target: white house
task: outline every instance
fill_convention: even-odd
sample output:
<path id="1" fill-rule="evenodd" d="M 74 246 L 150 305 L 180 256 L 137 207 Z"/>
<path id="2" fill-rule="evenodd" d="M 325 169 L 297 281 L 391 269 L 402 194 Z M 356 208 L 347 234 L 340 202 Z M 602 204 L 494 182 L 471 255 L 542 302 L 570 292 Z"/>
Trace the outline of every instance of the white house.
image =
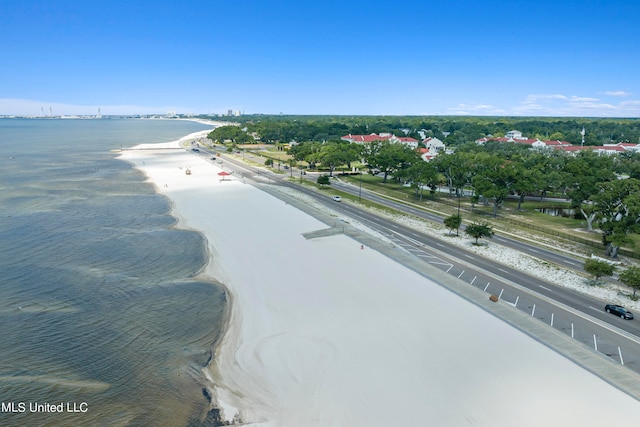
<path id="1" fill-rule="evenodd" d="M 414 149 L 418 147 L 418 140 L 410 137 L 398 137 L 392 134 L 388 133 L 383 133 L 377 134 L 373 133 L 368 135 L 354 135 L 350 134 L 341 137 L 342 140 L 361 144 L 368 143 L 376 141 L 383 141 L 387 140 L 392 143 L 402 143 Z"/>
<path id="2" fill-rule="evenodd" d="M 392 135 L 389 139 L 390 142 L 395 143 L 401 143 L 406 145 L 414 149 L 418 148 L 419 141 L 413 138 L 409 137 L 398 137 L 394 135 Z"/>
<path id="3" fill-rule="evenodd" d="M 640 152 L 640 144 L 628 143 L 629 142 L 621 143 L 611 144 L 603 144 L 603 150 L 611 152 L 621 152 L 625 151 Z"/>
<path id="4" fill-rule="evenodd" d="M 505 138 L 510 139 L 522 139 L 522 132 L 515 130 L 511 130 L 513 131 L 510 131 L 505 134 Z"/>
<path id="5" fill-rule="evenodd" d="M 428 151 L 437 152 L 439 152 L 445 149 L 445 145 L 442 141 L 437 138 L 433 137 L 429 137 L 425 139 L 424 138 L 423 142 Z"/>

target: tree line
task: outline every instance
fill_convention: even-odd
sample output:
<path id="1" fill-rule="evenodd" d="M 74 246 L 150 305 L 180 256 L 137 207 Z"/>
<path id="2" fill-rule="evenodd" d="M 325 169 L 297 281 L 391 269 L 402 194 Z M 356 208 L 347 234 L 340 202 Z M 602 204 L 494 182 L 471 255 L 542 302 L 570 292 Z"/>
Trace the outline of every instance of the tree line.
<path id="1" fill-rule="evenodd" d="M 390 176 L 396 181 L 409 184 L 414 188 L 416 197 L 422 198 L 425 188 L 433 195 L 439 186 L 446 186 L 454 195 L 470 194 L 473 202 L 491 204 L 495 216 L 509 195 L 518 197 L 518 211 L 526 196 L 546 197 L 550 194 L 568 199 L 571 206 L 584 218 L 587 230 L 592 231 L 596 223 L 601 231 L 607 254 L 615 257 L 620 246 L 633 244 L 629 234 L 640 232 L 640 153 L 627 152 L 614 156 L 605 156 L 589 151 L 572 154 L 548 149 L 536 150 L 526 145 L 492 142 L 480 146 L 474 142 L 479 132 L 500 132 L 513 129 L 545 132 L 562 128 L 560 124 L 581 129 L 589 123 L 603 132 L 614 125 L 617 134 L 638 132 L 639 121 L 634 119 L 571 119 L 475 118 L 471 117 L 453 118 L 383 117 L 283 116 L 242 116 L 240 126 L 221 126 L 208 135 L 213 141 L 231 141 L 238 144 L 255 142 L 254 134 L 263 142 L 299 141 L 288 150 L 294 161 L 306 161 L 310 168 L 322 167 L 332 176 L 337 167 L 352 168 L 353 163 L 366 168 L 370 174 L 381 175 L 385 184 Z M 430 130 L 435 135 L 443 130 L 467 135 L 475 126 L 473 137 L 457 143 L 451 154 L 441 153 L 429 162 L 423 161 L 417 151 L 403 144 L 380 141 L 364 144 L 356 144 L 338 139 L 341 135 L 388 132 L 397 134 L 418 127 Z"/>
<path id="2" fill-rule="evenodd" d="M 562 140 L 577 145 L 582 144 L 581 130 L 585 128 L 585 145 L 593 146 L 621 142 L 640 143 L 640 119 L 610 118 L 555 118 L 444 116 L 340 116 L 244 115 L 246 116 L 214 118 L 218 121 L 238 122 L 247 135 L 257 135 L 262 143 L 280 143 L 313 141 L 320 142 L 336 139 L 348 134 L 392 133 L 398 136 L 410 136 L 421 141 L 423 135 L 427 137 L 436 137 L 449 146 L 456 146 L 488 136 L 499 137 L 512 130 L 520 130 L 524 136 L 546 140 Z"/>
<path id="3" fill-rule="evenodd" d="M 469 194 L 473 202 L 491 204 L 495 216 L 508 197 L 514 195 L 518 197 L 518 211 L 526 196 L 545 197 L 551 195 L 568 199 L 571 206 L 584 218 L 587 229 L 592 232 L 595 222 L 603 233 L 603 242 L 607 248 L 607 254 L 615 257 L 620 246 L 633 243 L 629 235 L 640 231 L 640 153 L 625 153 L 615 156 L 599 155 L 591 151 L 580 152 L 575 155 L 553 150 L 535 150 L 523 145 L 503 143 L 489 143 L 483 146 L 472 143 L 464 144 L 450 154 L 441 153 L 429 162 L 424 162 L 417 152 L 404 144 L 396 144 L 386 141 L 358 144 L 337 140 L 324 143 L 307 142 L 292 146 L 290 153 L 296 161 L 306 161 L 312 169 L 322 165 L 332 175 L 336 167 L 343 165 L 350 168 L 352 163 L 356 161 L 374 175 L 380 174 L 386 183 L 390 176 L 396 181 L 410 184 L 415 190 L 417 197 L 422 197 L 425 188 L 433 195 L 439 186 L 448 187 L 449 192 L 458 196 Z"/>

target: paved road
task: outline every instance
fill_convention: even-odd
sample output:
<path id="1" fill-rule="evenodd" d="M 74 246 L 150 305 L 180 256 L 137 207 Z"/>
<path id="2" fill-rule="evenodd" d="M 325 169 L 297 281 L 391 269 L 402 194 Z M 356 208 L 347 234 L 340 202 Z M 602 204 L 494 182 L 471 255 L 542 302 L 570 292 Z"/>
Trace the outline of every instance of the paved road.
<path id="1" fill-rule="evenodd" d="M 569 256 L 558 251 L 543 248 L 538 245 L 532 245 L 517 239 L 496 235 L 493 240 L 502 245 L 538 258 L 546 260 L 563 267 L 578 271 L 583 271 L 583 261 L 577 261 L 575 257 Z M 383 197 L 362 189 L 362 194 L 366 199 L 374 201 L 379 204 L 392 208 L 398 211 L 406 213 L 438 223 L 442 224 L 443 220 L 441 216 L 428 212 L 423 209 L 418 208 Z M 360 190 L 353 185 L 337 181 L 331 184 L 340 190 L 355 195 L 359 194 Z M 464 230 L 463 224 L 460 231 Z"/>
<path id="2" fill-rule="evenodd" d="M 595 352 L 636 373 L 640 373 L 640 320 L 626 321 L 604 312 L 604 302 L 572 291 L 526 274 L 501 263 L 497 260 L 487 259 L 410 228 L 378 216 L 347 202 L 336 203 L 328 196 L 286 180 L 292 175 L 302 178 L 316 179 L 313 175 L 302 176 L 297 169 L 286 175 L 269 172 L 249 166 L 223 154 L 222 157 L 225 167 L 234 169 L 239 176 L 267 178 L 267 182 L 293 188 L 358 221 L 377 231 L 418 259 L 467 284 L 488 294 L 499 295 L 501 299 L 531 317 L 557 330 Z M 569 256 L 504 237 L 495 240 L 509 247 L 574 269 L 582 264 Z M 434 214 L 386 199 L 362 189 L 362 197 L 393 208 L 436 222 L 442 222 L 441 218 Z M 352 185 L 332 183 L 336 188 L 358 196 L 359 188 Z M 212 155 L 204 151 L 203 155 Z"/>

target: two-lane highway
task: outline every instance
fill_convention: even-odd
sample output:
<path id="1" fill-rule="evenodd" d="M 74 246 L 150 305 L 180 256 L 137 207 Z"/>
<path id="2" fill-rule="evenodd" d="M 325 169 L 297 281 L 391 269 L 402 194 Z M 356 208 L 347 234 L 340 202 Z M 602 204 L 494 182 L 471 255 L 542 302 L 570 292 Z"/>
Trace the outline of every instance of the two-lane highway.
<path id="1" fill-rule="evenodd" d="M 290 181 L 288 175 L 284 176 L 252 167 L 229 156 L 223 156 L 226 167 L 236 169 L 239 174 L 246 177 L 257 176 L 268 176 L 270 182 L 292 188 L 365 225 L 386 237 L 418 258 L 488 293 L 499 295 L 500 299 L 572 337 L 592 349 L 606 355 L 630 369 L 640 373 L 640 322 L 622 320 L 604 312 L 604 302 L 529 275 L 497 260 L 488 259 L 406 226 L 376 215 L 356 205 L 347 202 L 337 203 L 331 197 Z M 557 264 L 565 257 L 564 263 L 575 266 L 576 261 L 569 257 L 515 240 L 502 237 L 498 243 L 543 259 L 547 257 Z M 362 191 L 362 196 L 395 209 L 436 222 L 442 222 L 439 216 Z M 354 195 L 353 186 L 335 183 L 335 187 Z"/>

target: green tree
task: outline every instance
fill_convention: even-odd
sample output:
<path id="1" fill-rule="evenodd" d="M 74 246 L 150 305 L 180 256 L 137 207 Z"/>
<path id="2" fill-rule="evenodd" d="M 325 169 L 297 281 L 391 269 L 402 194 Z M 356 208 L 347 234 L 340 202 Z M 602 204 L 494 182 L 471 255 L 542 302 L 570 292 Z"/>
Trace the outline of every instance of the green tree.
<path id="1" fill-rule="evenodd" d="M 600 218 L 600 228 L 603 233 L 603 241 L 606 246 L 605 254 L 615 258 L 621 245 L 633 243 L 628 235 L 640 229 L 640 180 L 631 178 L 629 179 L 615 180 L 598 184 L 599 191 L 589 199 L 594 205 L 594 209 Z"/>
<path id="2" fill-rule="evenodd" d="M 321 186 L 326 185 L 330 185 L 330 180 L 329 176 L 325 175 L 320 175 L 322 176 L 318 176 L 317 180 L 317 184 Z"/>
<path id="3" fill-rule="evenodd" d="M 625 152 L 620 154 L 616 166 L 617 172 L 628 175 L 631 178 L 640 179 L 640 152 Z"/>
<path id="4" fill-rule="evenodd" d="M 568 157 L 565 153 L 552 152 L 550 153 L 539 153 L 543 158 L 540 162 L 542 175 L 541 192 L 541 198 L 546 197 L 549 190 L 552 190 L 554 197 L 560 189 L 561 190 L 567 181 L 566 178 L 568 174 L 565 170 L 565 167 Z"/>
<path id="5" fill-rule="evenodd" d="M 350 143 L 342 142 L 332 141 L 321 145 L 320 150 L 310 157 L 320 163 L 325 167 L 329 168 L 330 172 L 329 176 L 333 176 L 334 169 L 341 165 L 350 165 L 351 162 L 357 158 L 357 152 L 352 148 Z"/>
<path id="6" fill-rule="evenodd" d="M 449 230 L 449 234 L 453 234 L 453 230 L 458 230 L 462 222 L 461 217 L 461 216 L 456 214 L 448 217 L 444 219 L 444 223 L 445 227 Z"/>
<path id="7" fill-rule="evenodd" d="M 478 240 L 482 238 L 492 238 L 495 234 L 493 231 L 491 226 L 486 222 L 480 223 L 473 223 L 466 226 L 465 231 L 466 234 L 475 239 L 475 244 L 478 245 Z"/>
<path id="8" fill-rule="evenodd" d="M 269 167 L 273 166 L 274 161 L 271 159 L 266 159 L 264 163 L 265 165 L 265 166 Z"/>
<path id="9" fill-rule="evenodd" d="M 315 169 L 319 152 L 321 151 L 323 144 L 316 142 L 305 142 L 294 146 L 290 149 L 289 154 L 293 156 L 296 160 L 301 161 L 306 161 L 311 169 Z"/>
<path id="10" fill-rule="evenodd" d="M 211 132 L 207 135 L 208 139 L 214 142 L 221 142 L 230 141 L 236 144 L 255 143 L 254 138 L 249 134 L 238 126 L 231 125 L 227 125 L 218 127 Z"/>
<path id="11" fill-rule="evenodd" d="M 561 132 L 555 132 L 551 134 L 548 139 L 553 141 L 560 140 L 564 140 L 565 137 L 563 133 Z"/>
<path id="12" fill-rule="evenodd" d="M 613 164 L 612 159 L 608 156 L 600 156 L 591 152 L 583 152 L 574 157 L 568 158 L 564 168 L 567 186 L 567 194 L 570 199 L 572 207 L 579 210 L 585 219 L 588 232 L 593 230 L 592 224 L 597 215 L 597 211 L 589 198 L 599 192 L 598 184 L 615 180 L 615 175 L 613 171 Z"/>
<path id="13" fill-rule="evenodd" d="M 416 192 L 416 199 L 418 196 L 422 202 L 423 190 L 425 186 L 431 188 L 432 192 L 436 190 L 440 179 L 440 176 L 436 170 L 434 164 L 430 162 L 425 162 L 417 156 L 410 166 L 403 169 L 398 170 L 394 176 L 397 178 L 411 183 Z"/>
<path id="14" fill-rule="evenodd" d="M 423 161 L 418 156 L 415 151 L 406 145 L 401 143 L 392 143 L 388 141 L 383 141 L 379 143 L 374 141 L 363 150 L 364 158 L 370 171 L 375 174 L 375 170 L 384 174 L 383 183 L 386 183 L 388 176 L 400 170 L 409 166 L 417 160 Z"/>
<path id="15" fill-rule="evenodd" d="M 583 127 L 586 129 L 585 145 L 592 146 L 611 142 L 638 141 L 640 137 L 640 127 L 637 119 L 601 118 L 569 118 L 477 117 L 450 117 L 346 116 L 243 115 L 239 117 L 218 117 L 214 119 L 232 124 L 240 123 L 246 128 L 248 133 L 256 133 L 264 143 L 299 141 L 313 141 L 324 142 L 349 134 L 393 133 L 397 135 L 406 134 L 417 139 L 419 129 L 427 135 L 436 137 L 457 148 L 467 143 L 488 135 L 502 135 L 513 129 L 521 130 L 525 136 L 533 137 L 537 136 L 542 140 L 555 139 L 565 140 L 575 145 L 580 145 L 582 138 L 580 133 Z M 447 133 L 446 139 L 443 132 Z"/>
<path id="16" fill-rule="evenodd" d="M 636 292 L 640 287 L 640 267 L 633 266 L 626 269 L 619 274 L 619 280 L 625 284 L 633 289 L 633 293 L 632 298 L 636 300 Z"/>
<path id="17" fill-rule="evenodd" d="M 585 261 L 584 266 L 585 271 L 593 276 L 596 283 L 601 277 L 612 276 L 614 271 L 614 266 L 606 261 L 590 258 Z"/>
<path id="18" fill-rule="evenodd" d="M 482 169 L 473 179 L 473 184 L 477 193 L 483 196 L 483 198 L 493 200 L 493 215 L 497 216 L 497 209 L 502 206 L 504 202 L 515 185 L 518 173 L 516 168 L 511 161 L 505 161 L 499 158 L 487 155 L 478 157 L 482 163 Z"/>
<path id="19" fill-rule="evenodd" d="M 360 147 L 360 156 L 368 169 L 370 174 L 374 175 L 380 171 L 376 170 L 374 157 L 379 153 L 382 145 L 382 141 L 371 141 L 373 142 L 362 144 Z"/>
<path id="20" fill-rule="evenodd" d="M 528 167 L 523 163 L 519 163 L 515 165 L 515 181 L 513 185 L 513 188 L 518 195 L 518 201 L 517 210 L 520 211 L 522 202 L 524 201 L 525 197 L 540 189 L 542 180 L 542 172 L 536 167 Z"/>
<path id="21" fill-rule="evenodd" d="M 474 160 L 475 155 L 471 153 L 461 151 L 457 151 L 452 154 L 440 154 L 434 159 L 433 163 L 436 170 L 444 176 L 447 181 L 450 193 L 460 194 L 465 185 L 469 184 L 477 171 L 476 164 Z"/>

